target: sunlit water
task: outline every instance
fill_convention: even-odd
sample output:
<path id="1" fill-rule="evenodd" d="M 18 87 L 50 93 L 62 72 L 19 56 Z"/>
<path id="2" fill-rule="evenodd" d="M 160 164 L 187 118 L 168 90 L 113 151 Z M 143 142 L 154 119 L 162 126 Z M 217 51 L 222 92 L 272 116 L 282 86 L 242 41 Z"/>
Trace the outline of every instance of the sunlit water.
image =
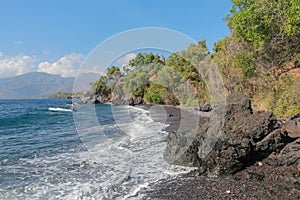
<path id="1" fill-rule="evenodd" d="M 33 99 L 29 100 L 0 100 L 0 199 L 102 199 L 140 199 L 142 195 L 138 193 L 141 188 L 160 179 L 169 177 L 190 170 L 182 168 L 176 168 L 169 165 L 163 160 L 163 153 L 166 143 L 166 133 L 160 130 L 167 125 L 152 121 L 147 111 L 138 108 L 122 107 L 113 107 L 107 104 L 101 105 L 78 105 L 76 114 L 69 112 L 57 112 L 49 111 L 50 107 L 68 108 L 67 100 L 51 99 Z M 90 116 L 89 112 L 95 110 L 96 119 Z M 128 113 L 131 117 L 128 122 Z"/>

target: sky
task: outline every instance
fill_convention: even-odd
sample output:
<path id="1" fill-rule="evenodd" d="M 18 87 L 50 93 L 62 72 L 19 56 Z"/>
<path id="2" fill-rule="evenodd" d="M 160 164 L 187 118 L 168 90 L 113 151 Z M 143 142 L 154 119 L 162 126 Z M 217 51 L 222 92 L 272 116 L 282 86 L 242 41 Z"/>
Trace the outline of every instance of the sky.
<path id="1" fill-rule="evenodd" d="M 209 49 L 212 50 L 213 44 L 229 34 L 229 30 L 224 19 L 231 9 L 231 0 L 196 0 L 186 1 L 166 0 L 162 1 L 156 0 L 146 1 L 134 0 L 44 0 L 11 0 L 0 2 L 0 78 L 8 77 L 23 74 L 28 72 L 37 71 L 58 74 L 64 77 L 75 76 L 78 69 L 82 62 L 97 45 L 116 34 L 133 29 L 147 27 L 159 27 L 174 30 L 184 34 L 198 41 L 206 39 Z M 123 58 L 124 62 L 129 61 Z M 127 56 L 129 59 L 133 56 Z"/>

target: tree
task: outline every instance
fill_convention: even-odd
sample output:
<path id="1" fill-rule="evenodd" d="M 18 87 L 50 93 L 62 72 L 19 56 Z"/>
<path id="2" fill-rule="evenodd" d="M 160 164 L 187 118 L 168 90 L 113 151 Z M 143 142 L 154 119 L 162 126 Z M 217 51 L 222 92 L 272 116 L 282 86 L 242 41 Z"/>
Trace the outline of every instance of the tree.
<path id="1" fill-rule="evenodd" d="M 107 69 L 107 75 L 108 79 L 113 80 L 115 80 L 117 82 L 122 74 L 119 67 L 113 66 Z"/>
<path id="2" fill-rule="evenodd" d="M 241 92 L 242 91 L 247 92 L 246 88 L 252 87 L 250 81 L 256 74 L 256 66 L 253 61 L 253 55 L 251 51 L 249 51 L 248 45 L 243 42 L 239 42 L 235 36 L 232 33 L 231 36 L 228 36 L 217 42 L 214 46 L 214 52 L 212 56 L 213 61 L 217 66 L 223 78 L 223 82 L 226 89 L 228 93 L 233 93 L 231 92 L 237 91 Z"/>
<path id="3" fill-rule="evenodd" d="M 231 10 L 231 14 L 227 16 L 226 20 L 239 42 L 246 42 L 249 46 L 253 55 L 253 59 L 260 70 L 270 74 L 276 79 L 277 79 L 283 74 L 293 69 L 300 67 L 300 49 L 299 45 L 300 41 L 300 0 L 232 0 L 233 6 Z"/>
<path id="4" fill-rule="evenodd" d="M 144 65 L 144 62 L 145 58 L 143 54 L 142 53 L 138 53 L 136 57 L 129 62 L 129 66 L 134 67 L 140 67 Z"/>
<path id="5" fill-rule="evenodd" d="M 145 102 L 160 104 L 174 105 L 178 105 L 179 103 L 178 99 L 177 99 L 172 91 L 166 87 L 162 85 L 153 83 L 151 83 L 149 87 L 146 89 L 146 93 L 144 97 Z"/>
<path id="6" fill-rule="evenodd" d="M 109 91 L 110 93 L 108 86 L 107 87 L 108 80 L 106 76 L 99 76 L 101 77 L 90 85 L 92 85 L 92 89 L 94 93 L 99 94 L 103 96 L 105 96 L 109 95 Z"/>
<path id="7" fill-rule="evenodd" d="M 141 70 L 137 71 L 132 71 L 127 74 L 124 79 L 124 90 L 128 97 L 129 96 L 133 95 L 136 96 L 143 97 L 145 92 L 145 89 L 149 83 L 149 77 L 147 73 L 144 71 Z"/>
<path id="8" fill-rule="evenodd" d="M 154 54 L 151 52 L 147 54 L 144 54 L 144 65 L 149 65 L 147 64 L 153 63 L 153 62 L 155 58 Z"/>

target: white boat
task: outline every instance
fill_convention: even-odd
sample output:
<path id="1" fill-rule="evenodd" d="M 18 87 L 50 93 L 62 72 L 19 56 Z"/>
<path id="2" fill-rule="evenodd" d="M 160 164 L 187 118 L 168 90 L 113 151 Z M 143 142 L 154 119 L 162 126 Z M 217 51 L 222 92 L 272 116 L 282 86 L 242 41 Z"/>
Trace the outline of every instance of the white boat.
<path id="1" fill-rule="evenodd" d="M 74 110 L 70 109 L 63 108 L 55 107 L 57 108 L 49 107 L 48 109 L 49 111 L 60 112 L 71 112 Z"/>

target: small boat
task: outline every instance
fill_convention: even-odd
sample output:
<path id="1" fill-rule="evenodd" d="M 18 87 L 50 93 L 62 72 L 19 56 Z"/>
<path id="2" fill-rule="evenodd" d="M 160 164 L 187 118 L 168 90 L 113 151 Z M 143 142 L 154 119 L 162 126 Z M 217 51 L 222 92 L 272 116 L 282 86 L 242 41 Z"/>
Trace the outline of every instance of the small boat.
<path id="1" fill-rule="evenodd" d="M 73 109 L 69 109 L 56 107 L 57 108 L 49 107 L 48 109 L 49 111 L 58 112 L 73 112 L 74 110 Z"/>

